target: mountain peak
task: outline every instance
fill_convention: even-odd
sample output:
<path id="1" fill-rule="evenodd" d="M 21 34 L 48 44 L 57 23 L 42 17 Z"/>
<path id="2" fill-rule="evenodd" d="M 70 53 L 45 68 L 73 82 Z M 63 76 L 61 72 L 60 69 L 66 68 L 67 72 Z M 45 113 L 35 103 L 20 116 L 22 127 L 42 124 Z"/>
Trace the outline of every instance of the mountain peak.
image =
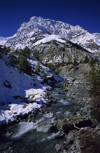
<path id="1" fill-rule="evenodd" d="M 39 16 L 39 17 L 34 16 L 30 18 L 30 21 L 36 21 L 36 22 L 40 20 L 45 20 L 43 18 Z"/>
<path id="2" fill-rule="evenodd" d="M 32 48 L 36 42 L 42 39 L 48 37 L 46 36 L 51 35 L 53 34 L 58 35 L 62 38 L 70 41 L 74 43 L 76 43 L 80 45 L 86 49 L 91 52 L 100 51 L 100 46 L 98 42 L 100 42 L 100 35 L 98 34 L 92 34 L 85 30 L 81 27 L 79 25 L 73 26 L 64 22 L 60 21 L 56 21 L 51 19 L 43 19 L 43 18 L 39 16 L 39 17 L 34 16 L 30 18 L 29 22 L 25 23 L 25 21 L 18 30 L 16 34 L 11 38 L 6 41 L 5 45 L 16 48 L 24 48 L 25 46 L 29 46 L 27 47 Z"/>

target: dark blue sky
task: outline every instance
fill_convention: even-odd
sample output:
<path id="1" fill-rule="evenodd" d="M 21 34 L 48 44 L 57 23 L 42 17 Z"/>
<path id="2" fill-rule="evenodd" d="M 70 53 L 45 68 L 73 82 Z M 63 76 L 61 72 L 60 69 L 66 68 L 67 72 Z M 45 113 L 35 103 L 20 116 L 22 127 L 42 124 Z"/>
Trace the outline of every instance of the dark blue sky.
<path id="1" fill-rule="evenodd" d="M 72 25 L 79 25 L 86 30 L 87 30 L 91 33 L 100 33 L 100 0 L 0 0 L 0 36 L 6 37 L 14 35 L 23 22 L 28 22 L 32 16 L 40 16 L 44 18 L 49 18 L 54 20 L 61 21 L 68 23 Z"/>

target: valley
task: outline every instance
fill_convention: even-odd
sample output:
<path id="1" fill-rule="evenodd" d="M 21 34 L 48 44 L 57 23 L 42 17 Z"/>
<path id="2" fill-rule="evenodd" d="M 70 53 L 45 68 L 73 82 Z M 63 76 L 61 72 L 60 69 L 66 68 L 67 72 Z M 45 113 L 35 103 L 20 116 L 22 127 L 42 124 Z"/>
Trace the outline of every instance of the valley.
<path id="1" fill-rule="evenodd" d="M 6 38 L 0 36 L 0 152 L 3 153 L 65 153 L 100 153 L 99 145 L 100 135 L 100 119 L 99 115 L 100 87 L 100 33 L 95 33 L 91 34 L 87 31 L 78 25 L 74 26 L 63 22 L 34 16 L 27 23 L 23 23 L 14 35 Z"/>
<path id="2" fill-rule="evenodd" d="M 70 153 L 71 152 L 79 152 L 81 153 L 83 148 L 79 146 L 81 142 L 80 140 L 81 134 L 82 136 L 81 131 L 92 132 L 92 136 L 97 132 L 99 128 L 99 124 L 98 124 L 91 118 L 90 113 L 89 113 L 91 109 L 90 104 L 92 99 L 89 96 L 88 92 L 90 88 L 91 87 L 86 85 L 87 81 L 87 73 L 90 69 L 90 66 L 87 64 L 79 64 L 77 70 L 75 71 L 73 67 L 73 65 L 66 66 L 64 67 L 60 67 L 61 70 L 59 76 L 63 77 L 63 81 L 58 83 L 56 83 L 52 86 L 53 88 L 52 90 L 48 91 L 47 98 L 49 100 L 47 104 L 47 107 L 45 107 L 38 109 L 36 113 L 34 113 L 28 114 L 28 116 L 24 118 L 19 118 L 19 119 L 18 123 L 14 123 L 8 126 L 1 128 L 1 140 L 0 151 L 1 153 L 8 152 L 22 152 L 22 151 L 26 153 L 31 152 L 37 152 L 41 153 L 48 152 L 53 152 L 55 153 L 60 151 L 61 153 L 66 152 Z M 98 145 L 98 140 L 96 141 L 97 145 Z M 87 148 L 86 146 L 85 151 Z M 99 138 L 99 133 L 98 136 Z"/>

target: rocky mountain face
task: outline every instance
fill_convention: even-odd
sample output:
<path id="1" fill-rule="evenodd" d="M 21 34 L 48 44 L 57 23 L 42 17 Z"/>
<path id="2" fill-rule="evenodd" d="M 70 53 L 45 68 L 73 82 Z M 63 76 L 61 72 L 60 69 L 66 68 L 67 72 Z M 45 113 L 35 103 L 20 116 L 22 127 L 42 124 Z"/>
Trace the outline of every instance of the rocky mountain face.
<path id="1" fill-rule="evenodd" d="M 43 19 L 42 17 L 38 17 L 34 16 L 35 17 L 31 17 L 29 22 L 25 23 L 23 23 L 14 36 L 9 38 L 6 43 L 7 46 L 10 46 L 16 48 L 23 48 L 26 46 L 32 48 L 37 41 L 47 37 L 48 35 L 52 35 L 53 34 L 58 35 L 62 38 L 66 39 L 74 43 L 76 43 L 80 45 L 86 49 L 91 52 L 100 51 L 100 34 L 90 34 L 90 33 L 79 26 L 78 25 L 74 26 L 71 25 L 60 21 L 57 21 L 49 19 Z"/>
<path id="2" fill-rule="evenodd" d="M 73 62 L 76 58 L 77 62 L 83 61 L 85 58 L 85 56 L 91 57 L 92 55 L 93 54 L 87 51 L 87 50 L 76 44 L 69 42 L 71 41 L 67 41 L 63 40 L 65 41 L 64 43 L 60 42 L 59 42 L 56 40 L 52 40 L 48 42 L 43 44 L 42 43 L 33 47 L 32 49 L 36 52 L 37 52 L 40 61 L 45 64 L 48 63 L 57 64 L 55 63 L 60 63 L 65 62 L 63 63 Z"/>

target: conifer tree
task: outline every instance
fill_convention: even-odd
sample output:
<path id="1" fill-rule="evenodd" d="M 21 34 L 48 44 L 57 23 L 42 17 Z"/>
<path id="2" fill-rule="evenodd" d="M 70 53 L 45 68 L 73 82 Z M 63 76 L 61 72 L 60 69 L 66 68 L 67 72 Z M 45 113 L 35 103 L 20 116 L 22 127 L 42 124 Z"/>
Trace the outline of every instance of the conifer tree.
<path id="1" fill-rule="evenodd" d="M 31 50 L 26 46 L 20 53 L 21 55 L 27 58 L 29 58 L 30 54 L 31 54 Z"/>
<path id="2" fill-rule="evenodd" d="M 13 52 L 11 53 L 10 53 L 8 57 L 9 57 L 10 61 L 9 62 L 11 66 L 15 66 L 17 63 L 17 59 L 15 55 L 14 56 L 14 52 Z"/>
<path id="3" fill-rule="evenodd" d="M 39 63 L 37 63 L 36 67 L 35 72 L 38 73 L 40 72 L 40 68 L 41 68 Z"/>
<path id="4" fill-rule="evenodd" d="M 18 60 L 17 68 L 21 71 L 19 72 L 23 72 L 29 75 L 31 75 L 33 71 L 32 70 L 31 64 L 28 62 L 26 57 L 25 56 L 19 55 Z"/>
<path id="5" fill-rule="evenodd" d="M 96 75 L 96 70 L 94 66 L 92 66 L 92 67 L 88 74 L 88 84 L 92 86 L 92 88 L 95 88 L 96 86 L 96 78 L 97 80 Z"/>
<path id="6" fill-rule="evenodd" d="M 89 61 L 89 60 L 88 56 L 85 56 L 84 63 L 88 63 Z"/>
<path id="7" fill-rule="evenodd" d="M 89 70 L 88 78 L 88 82 L 92 87 L 93 88 L 97 88 L 95 87 L 100 86 L 100 70 L 95 68 L 93 65 L 90 71 Z"/>

